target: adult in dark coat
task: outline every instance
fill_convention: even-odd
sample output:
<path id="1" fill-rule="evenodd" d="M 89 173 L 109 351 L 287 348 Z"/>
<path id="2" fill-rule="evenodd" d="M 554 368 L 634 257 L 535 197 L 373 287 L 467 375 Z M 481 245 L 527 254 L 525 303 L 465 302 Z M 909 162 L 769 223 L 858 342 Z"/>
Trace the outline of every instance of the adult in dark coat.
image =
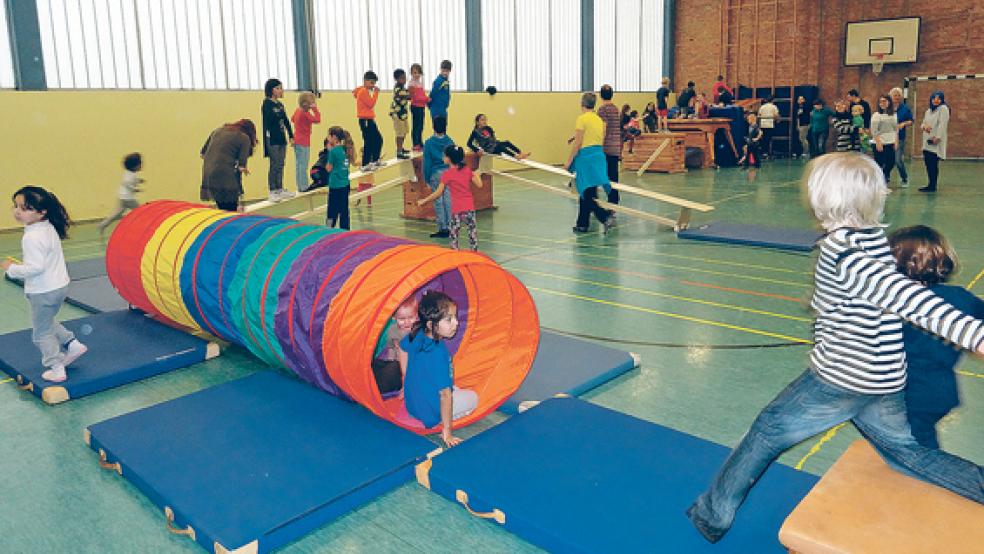
<path id="1" fill-rule="evenodd" d="M 201 194 L 201 200 L 214 200 L 220 210 L 237 211 L 243 194 L 242 174 L 248 174 L 247 164 L 248 158 L 252 155 L 257 143 L 256 128 L 253 122 L 247 118 L 236 122 L 225 124 L 212 132 L 203 146 L 200 153 L 204 161 Z"/>

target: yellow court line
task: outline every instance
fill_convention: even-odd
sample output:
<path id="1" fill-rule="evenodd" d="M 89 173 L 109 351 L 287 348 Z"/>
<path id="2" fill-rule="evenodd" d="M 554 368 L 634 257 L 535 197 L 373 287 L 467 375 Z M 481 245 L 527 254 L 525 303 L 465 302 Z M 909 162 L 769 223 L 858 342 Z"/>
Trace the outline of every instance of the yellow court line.
<path id="1" fill-rule="evenodd" d="M 526 273 L 549 278 L 562 280 L 619 290 L 656 297 L 665 298 L 743 312 L 803 322 L 812 322 L 813 318 L 805 318 L 739 306 L 735 305 L 664 293 L 594 281 L 568 277 L 557 274 L 542 272 L 519 268 L 510 268 L 512 272 Z"/>
<path id="2" fill-rule="evenodd" d="M 984 269 L 982 269 L 970 282 L 967 286 L 968 290 L 972 289 L 984 276 Z"/>
<path id="3" fill-rule="evenodd" d="M 801 458 L 794 468 L 801 471 L 805 463 L 810 457 L 819 452 L 824 444 L 834 438 L 838 430 L 845 426 L 848 422 L 844 422 L 830 429 L 814 444 L 806 455 Z"/>
<path id="4" fill-rule="evenodd" d="M 956 373 L 966 376 L 971 377 L 977 378 L 984 379 L 984 374 L 976 373 L 963 370 L 956 370 Z"/>
<path id="5" fill-rule="evenodd" d="M 763 336 L 809 345 L 813 342 L 806 339 L 740 326 L 699 318 L 617 302 L 609 301 L 587 296 L 528 286 L 529 290 L 605 305 L 682 320 Z"/>
<path id="6" fill-rule="evenodd" d="M 8 378 L 6 379 L 0 380 L 0 384 L 5 384 L 5 383 L 13 381 L 13 379 L 12 378 Z"/>

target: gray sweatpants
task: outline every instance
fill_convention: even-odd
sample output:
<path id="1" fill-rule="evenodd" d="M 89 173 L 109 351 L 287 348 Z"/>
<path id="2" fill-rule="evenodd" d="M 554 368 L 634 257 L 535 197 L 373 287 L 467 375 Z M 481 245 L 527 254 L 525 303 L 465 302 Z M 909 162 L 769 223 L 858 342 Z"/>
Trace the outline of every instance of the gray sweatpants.
<path id="1" fill-rule="evenodd" d="M 124 214 L 128 210 L 136 209 L 140 205 L 138 201 L 130 199 L 120 199 L 117 210 L 101 222 L 98 227 L 101 232 L 105 231 L 106 228 L 115 221 L 119 220 Z"/>
<path id="2" fill-rule="evenodd" d="M 271 191 L 283 190 L 283 176 L 287 145 L 267 145 L 267 151 L 270 163 L 268 175 L 268 189 Z"/>
<path id="3" fill-rule="evenodd" d="M 42 365 L 48 368 L 58 365 L 62 365 L 64 357 L 64 347 L 75 339 L 75 335 L 54 319 L 66 299 L 68 286 L 48 292 L 26 294 L 31 309 L 32 323 L 32 340 L 42 354 Z"/>

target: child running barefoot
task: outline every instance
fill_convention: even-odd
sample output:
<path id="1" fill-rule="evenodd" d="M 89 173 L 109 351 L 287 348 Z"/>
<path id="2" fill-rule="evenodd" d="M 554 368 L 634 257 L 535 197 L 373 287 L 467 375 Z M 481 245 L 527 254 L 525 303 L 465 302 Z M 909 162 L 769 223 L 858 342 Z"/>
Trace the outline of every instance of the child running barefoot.
<path id="1" fill-rule="evenodd" d="M 467 146 L 474 152 L 486 153 L 496 155 L 505 154 L 521 160 L 530 156 L 530 152 L 524 153 L 516 146 L 508 140 L 498 140 L 492 127 L 488 125 L 486 114 L 477 114 L 475 118 L 475 125 L 471 134 L 467 142 Z"/>
<path id="2" fill-rule="evenodd" d="M 940 448 L 935 425 L 960 403 L 955 367 L 961 356 L 960 350 L 925 333 L 910 324 L 906 324 L 903 332 L 908 374 L 905 398 L 909 424 L 915 440 L 928 448 Z M 984 302 L 969 291 L 959 286 L 945 284 L 958 267 L 957 258 L 946 239 L 934 229 L 921 225 L 898 229 L 889 235 L 888 240 L 897 263 L 898 271 L 929 288 L 932 292 L 958 309 L 979 319 L 984 319 Z"/>
<path id="3" fill-rule="evenodd" d="M 474 251 L 478 250 L 476 217 L 471 189 L 472 184 L 480 189 L 483 185 L 479 176 L 464 164 L 464 152 L 462 148 L 451 144 L 444 151 L 444 162 L 449 168 L 441 175 L 439 184 L 432 194 L 417 203 L 421 206 L 441 196 L 446 188 L 450 190 L 451 202 L 451 214 L 449 234 L 450 247 L 455 250 L 459 250 L 459 238 L 462 221 L 468 226 L 470 248 Z"/>
<path id="4" fill-rule="evenodd" d="M 812 160 L 807 175 L 807 190 L 812 209 L 828 234 L 821 240 L 812 307 L 816 313 L 814 344 L 808 368 L 765 408 L 719 470 L 710 486 L 686 512 L 695 527 L 709 542 L 717 542 L 727 533 L 742 502 L 772 461 L 790 447 L 849 419 L 886 460 L 924 480 L 984 504 L 984 467 L 918 443 L 911 433 L 905 408 L 906 360 L 902 336 L 903 319 L 965 348 L 984 354 L 984 323 L 957 310 L 928 289 L 898 272 L 881 221 L 888 190 L 880 167 L 869 157 L 854 153 L 833 153 Z"/>
<path id="5" fill-rule="evenodd" d="M 141 191 L 140 185 L 145 181 L 136 174 L 141 170 L 143 166 L 141 154 L 137 153 L 130 153 L 123 160 L 123 165 L 125 169 L 122 181 L 118 191 L 118 196 L 119 202 L 117 210 L 101 222 L 98 226 L 101 237 L 105 232 L 106 228 L 115 221 L 119 220 L 127 211 L 137 208 L 139 204 L 136 199 L 136 193 Z"/>
<path id="6" fill-rule="evenodd" d="M 429 290 L 423 296 L 418 307 L 418 320 L 409 334 L 401 340 L 398 356 L 405 375 L 404 396 L 407 412 L 428 428 L 442 423 L 441 437 L 448 447 L 456 446 L 462 440 L 452 435 L 452 422 L 471 413 L 477 407 L 478 397 L 474 391 L 454 386 L 454 370 L 452 357 L 444 341 L 454 337 L 458 329 L 457 306 L 447 294 Z"/>
<path id="7" fill-rule="evenodd" d="M 66 368 L 86 352 L 88 348 L 75 338 L 74 334 L 61 325 L 55 318 L 66 297 L 70 279 L 67 271 L 60 240 L 67 237 L 67 230 L 71 223 L 67 211 L 54 194 L 35 186 L 25 186 L 12 195 L 14 219 L 26 227 L 22 240 L 23 262 L 18 263 L 7 257 L 0 265 L 10 278 L 24 279 L 24 291 L 31 308 L 32 322 L 32 340 L 41 352 L 43 366 L 49 368 L 40 375 L 44 380 L 58 383 L 67 380 Z"/>

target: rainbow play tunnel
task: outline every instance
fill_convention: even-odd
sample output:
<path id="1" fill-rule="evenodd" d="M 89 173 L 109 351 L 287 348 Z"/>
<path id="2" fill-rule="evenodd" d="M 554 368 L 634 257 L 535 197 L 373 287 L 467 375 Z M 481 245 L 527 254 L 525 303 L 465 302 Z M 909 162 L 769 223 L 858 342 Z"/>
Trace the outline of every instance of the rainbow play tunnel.
<path id="1" fill-rule="evenodd" d="M 198 329 L 243 346 L 268 363 L 287 367 L 302 379 L 330 393 L 355 400 L 383 418 L 417 432 L 429 431 L 406 413 L 401 399 L 380 396 L 370 364 L 377 340 L 399 303 L 429 289 L 445 291 L 458 303 L 459 332 L 449 345 L 454 357 L 455 385 L 477 391 L 480 402 L 475 412 L 455 422 L 456 427 L 472 423 L 494 410 L 518 388 L 532 365 L 540 335 L 536 308 L 525 286 L 485 255 L 444 249 L 367 231 L 344 232 L 282 218 L 228 213 L 185 202 L 161 201 L 146 204 L 126 215 L 109 240 L 106 258 L 108 274 L 114 286 L 131 304 L 164 321 L 190 329 Z"/>

